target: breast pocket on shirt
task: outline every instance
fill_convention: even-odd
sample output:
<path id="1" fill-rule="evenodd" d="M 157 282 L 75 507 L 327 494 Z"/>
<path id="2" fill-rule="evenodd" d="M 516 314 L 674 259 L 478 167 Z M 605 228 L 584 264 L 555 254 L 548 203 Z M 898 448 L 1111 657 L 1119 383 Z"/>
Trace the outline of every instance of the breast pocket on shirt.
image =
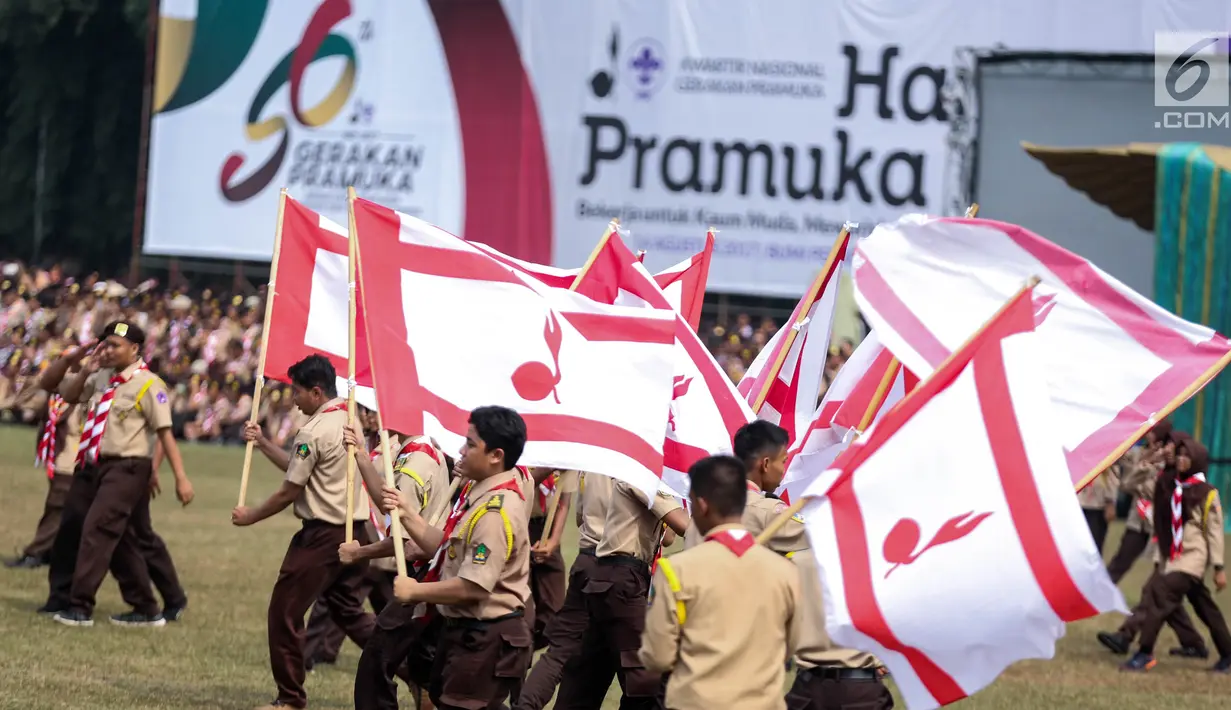
<path id="1" fill-rule="evenodd" d="M 140 411 L 136 409 L 137 402 L 135 396 L 127 395 L 117 396 L 112 401 L 108 417 L 113 418 L 117 421 L 122 421 L 126 422 L 130 420 L 134 417 L 141 417 Z"/>

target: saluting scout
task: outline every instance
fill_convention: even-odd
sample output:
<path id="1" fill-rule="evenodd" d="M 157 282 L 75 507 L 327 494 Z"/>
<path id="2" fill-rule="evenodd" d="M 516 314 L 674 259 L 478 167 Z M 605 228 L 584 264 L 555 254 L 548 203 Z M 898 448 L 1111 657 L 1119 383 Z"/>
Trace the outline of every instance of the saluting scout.
<path id="1" fill-rule="evenodd" d="M 248 526 L 270 517 L 293 505 L 294 514 L 303 521 L 301 530 L 292 538 L 271 594 L 268 613 L 268 629 L 271 669 L 279 692 L 275 701 L 263 708 L 306 707 L 305 668 L 302 638 L 305 614 L 316 599 L 325 594 L 334 620 L 356 644 L 363 646 L 372 633 L 375 618 L 363 609 L 362 587 L 367 564 L 342 565 L 337 549 L 345 540 L 347 450 L 342 437 L 348 418 L 345 401 L 336 397 L 336 371 L 325 357 L 313 354 L 288 369 L 295 403 L 309 418 L 297 434 L 289 454 L 264 436 L 259 425 L 248 423 L 243 436 L 254 443 L 275 466 L 287 473 L 281 486 L 265 502 L 253 508 L 238 506 L 231 512 L 234 526 Z M 368 516 L 367 497 L 357 492 L 354 508 L 355 536 L 362 543 L 368 540 L 362 524 Z"/>
<path id="2" fill-rule="evenodd" d="M 555 694 L 566 666 L 579 656 L 589 621 L 584 590 L 587 586 L 596 563 L 595 549 L 603 536 L 606 509 L 611 497 L 612 478 L 601 475 L 580 473 L 579 478 L 576 523 L 578 530 L 578 553 L 570 569 L 564 602 L 546 630 L 548 648 L 535 662 L 516 702 L 515 710 L 542 710 Z M 613 664 L 603 680 L 598 681 L 605 688 L 609 687 L 614 676 Z M 557 515 L 562 516 L 563 508 Z"/>
<path id="3" fill-rule="evenodd" d="M 596 564 L 583 591 L 588 613 L 588 624 L 576 664 L 577 672 L 565 674 L 554 707 L 560 710 L 596 709 L 602 706 L 614 668 L 622 689 L 621 708 L 659 708 L 662 689 L 662 673 L 646 669 L 637 655 L 645 620 L 645 606 L 650 584 L 650 567 L 660 552 L 665 526 L 682 535 L 689 524 L 688 515 L 673 497 L 659 491 L 649 503 L 642 493 L 627 483 L 613 480 L 610 498 L 607 503 L 602 536 L 596 546 Z"/>
<path id="4" fill-rule="evenodd" d="M 133 606 L 133 611 L 111 617 L 114 624 L 130 626 L 164 626 L 165 619 L 152 592 L 144 548 L 134 525 L 148 525 L 148 499 L 153 472 L 150 434 L 155 434 L 173 468 L 178 499 L 186 506 L 194 497 L 171 431 L 171 413 L 166 384 L 150 371 L 139 355 L 146 339 L 142 330 L 135 325 L 117 320 L 107 325 L 91 358 L 74 377 L 64 378 L 68 370 L 82 362 L 89 348 L 71 348 L 45 371 L 41 384 L 47 390 L 56 390 L 67 404 L 83 404 L 86 413 L 77 453 L 76 470 L 54 546 L 50 577 L 51 594 L 44 610 L 55 611 L 54 620 L 69 626 L 91 626 L 96 593 L 109 568 L 114 573 L 124 599 Z"/>
<path id="5" fill-rule="evenodd" d="M 414 619 L 414 608 L 395 602 L 382 609 L 376 620 L 376 629 L 361 654 L 354 685 L 355 710 L 397 709 L 397 690 L 393 678 L 405 660 L 412 657 L 405 680 L 416 695 L 426 690 L 429 682 L 437 629 Z M 403 505 L 412 510 L 416 516 L 430 523 L 442 517 L 449 506 L 450 481 L 448 459 L 427 437 L 411 437 L 400 444 L 392 437 L 389 445 L 393 453 L 398 508 L 382 501 L 381 507 L 394 514 L 401 514 Z M 355 542 L 338 548 L 343 563 L 361 559 L 389 559 L 394 554 L 393 539 L 387 538 L 379 543 L 360 547 Z M 426 562 L 432 551 L 425 552 L 412 540 L 404 526 L 403 541 L 409 572 L 418 577 L 426 573 Z M 375 473 L 384 473 L 382 456 L 378 453 L 373 457 L 362 455 L 371 465 L 371 471 L 365 469 L 367 464 L 361 459 L 360 466 L 365 482 Z M 357 447 L 356 457 L 362 456 Z"/>
<path id="6" fill-rule="evenodd" d="M 403 604 L 432 604 L 444 620 L 431 674 L 430 697 L 438 708 L 497 708 L 523 678 L 532 658 L 532 638 L 524 612 L 530 599 L 529 580 L 530 548 L 521 474 L 514 468 L 525 446 L 526 428 L 520 416 L 508 408 L 483 406 L 471 412 L 467 437 L 456 466 L 457 474 L 471 481 L 442 531 L 431 526 L 418 515 L 403 515 L 409 531 L 421 548 L 437 550 L 424 582 L 399 577 L 394 594 Z M 386 491 L 392 500 L 401 501 L 396 491 Z"/>
<path id="7" fill-rule="evenodd" d="M 720 707 L 774 710 L 787 708 L 782 695 L 786 666 L 798 643 L 800 621 L 797 609 L 799 593 L 798 573 L 787 559 L 755 543 L 755 537 L 740 523 L 746 499 L 745 470 L 741 461 L 731 456 L 712 456 L 700 460 L 689 469 L 691 510 L 705 542 L 661 561 L 654 577 L 651 605 L 646 621 L 639 656 L 648 671 L 670 674 L 666 691 L 666 706 L 674 710 L 707 710 Z"/>
<path id="8" fill-rule="evenodd" d="M 42 515 L 36 527 L 34 538 L 22 551 L 20 556 L 5 563 L 8 568 L 37 568 L 49 562 L 56 535 L 59 529 L 61 516 L 71 486 L 83 421 L 83 406 L 66 403 L 59 394 L 51 394 L 48 403 L 48 412 L 38 444 L 35 463 L 45 466 L 48 474 L 48 489 Z"/>

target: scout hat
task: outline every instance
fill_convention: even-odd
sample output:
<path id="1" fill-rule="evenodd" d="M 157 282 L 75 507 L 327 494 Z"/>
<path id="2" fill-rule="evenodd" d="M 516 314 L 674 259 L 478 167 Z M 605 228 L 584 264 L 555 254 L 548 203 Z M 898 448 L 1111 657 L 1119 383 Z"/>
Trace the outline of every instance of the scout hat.
<path id="1" fill-rule="evenodd" d="M 101 340 L 113 335 L 119 336 L 140 347 L 145 344 L 145 333 L 141 328 L 134 324 L 123 321 L 115 321 L 108 324 L 103 330 L 101 336 Z"/>

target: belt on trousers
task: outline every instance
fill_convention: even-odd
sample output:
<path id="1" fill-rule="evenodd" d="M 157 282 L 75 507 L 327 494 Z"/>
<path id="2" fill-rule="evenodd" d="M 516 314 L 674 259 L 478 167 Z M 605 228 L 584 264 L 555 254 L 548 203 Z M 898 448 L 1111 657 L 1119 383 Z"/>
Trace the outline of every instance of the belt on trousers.
<path id="1" fill-rule="evenodd" d="M 447 628 L 479 629 L 483 629 L 500 622 L 512 619 L 520 618 L 524 616 L 524 610 L 519 610 L 491 619 L 477 619 L 453 617 L 445 617 L 445 624 Z"/>
<path id="2" fill-rule="evenodd" d="M 648 569 L 648 564 L 638 558 L 631 555 L 621 554 L 614 554 L 597 558 L 597 563 L 602 564 L 617 565 Z"/>
<path id="3" fill-rule="evenodd" d="M 879 681 L 881 676 L 876 669 L 868 668 L 851 668 L 836 666 L 819 666 L 811 668 L 799 668 L 797 676 L 822 680 L 847 681 Z"/>
<path id="4" fill-rule="evenodd" d="M 581 555 L 593 557 L 596 555 L 594 547 L 582 547 L 578 549 L 578 555 Z"/>

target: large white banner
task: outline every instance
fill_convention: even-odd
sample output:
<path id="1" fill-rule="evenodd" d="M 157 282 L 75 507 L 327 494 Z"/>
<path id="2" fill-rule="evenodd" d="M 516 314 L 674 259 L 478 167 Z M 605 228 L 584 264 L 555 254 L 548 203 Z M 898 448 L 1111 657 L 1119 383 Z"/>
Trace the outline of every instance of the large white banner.
<path id="1" fill-rule="evenodd" d="M 941 91 L 958 47 L 1149 53 L 1156 31 L 1226 29 L 1231 9 L 1223 0 L 1041 0 L 988 3 L 983 0 L 780 0 L 771 4 L 716 0 L 163 0 L 150 161 L 145 252 L 264 260 L 270 258 L 277 190 L 284 185 L 307 206 L 345 224 L 345 187 L 352 182 L 361 195 L 521 258 L 573 268 L 582 264 L 610 218 L 618 216 L 654 271 L 700 250 L 708 225 L 720 229 L 710 279 L 710 290 L 796 296 L 807 288 L 844 221 L 858 221 L 863 231 L 907 212 L 940 213 L 948 126 Z"/>

